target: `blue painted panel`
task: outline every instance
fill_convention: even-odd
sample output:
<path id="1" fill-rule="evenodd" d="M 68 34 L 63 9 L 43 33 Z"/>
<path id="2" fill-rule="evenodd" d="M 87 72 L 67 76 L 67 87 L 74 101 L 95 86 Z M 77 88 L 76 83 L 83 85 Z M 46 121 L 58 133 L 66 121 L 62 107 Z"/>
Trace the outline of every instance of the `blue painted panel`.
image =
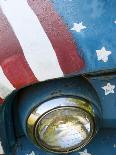
<path id="1" fill-rule="evenodd" d="M 107 69 L 116 68 L 116 39 L 116 0 L 51 0 L 53 4 L 55 9 L 62 18 L 65 23 L 68 27 L 68 28 L 72 35 L 75 42 L 79 48 L 80 55 L 84 58 L 85 62 L 85 70 L 82 72 Z M 100 48 L 105 47 L 107 51 L 111 51 L 112 53 L 109 57 L 108 62 L 98 61 L 97 58 L 96 50 L 102 49 Z M 83 21 L 83 25 L 87 27 L 80 32 L 77 32 L 70 29 L 72 28 L 74 23 L 79 23 Z"/>
<path id="2" fill-rule="evenodd" d="M 87 150 L 87 152 L 91 154 L 81 154 L 77 152 L 68 154 L 66 155 L 116 155 L 116 129 L 103 129 L 105 130 L 101 130 L 99 133 L 90 144 L 78 152 L 83 152 L 86 148 Z M 18 140 L 17 151 L 16 150 L 17 154 L 18 155 L 54 155 L 56 154 L 46 152 L 42 150 L 38 149 L 37 148 L 33 146 L 33 144 L 28 141 L 25 137 L 23 137 Z M 32 152 L 32 151 L 36 154 L 31 154 Z"/>
<path id="3" fill-rule="evenodd" d="M 94 77 L 89 79 L 89 80 L 97 92 L 98 96 L 99 96 L 103 112 L 103 126 L 105 127 L 109 127 L 113 128 L 114 126 L 116 129 L 116 122 L 115 124 L 116 120 L 116 76 L 109 76 L 105 77 Z M 113 86 L 115 86 L 114 91 L 114 93 L 110 93 L 107 95 L 105 95 L 105 90 L 101 87 L 107 86 L 108 82 L 109 83 Z"/>
<path id="4" fill-rule="evenodd" d="M 98 133 L 92 141 L 86 147 L 79 151 L 80 152 L 86 151 L 85 148 L 89 154 L 79 154 L 78 152 L 67 154 L 70 155 L 116 155 L 116 92 L 116 87 L 113 89 L 114 93 L 111 92 L 107 95 L 105 95 L 105 91 L 102 87 L 106 86 L 109 83 L 114 86 L 116 86 L 116 75 L 108 76 L 97 76 L 93 75 L 88 77 L 89 82 L 91 83 L 98 95 L 100 99 L 103 112 L 103 125 L 104 129 L 100 129 L 99 133 Z M 6 111 L 1 112 L 0 119 L 0 129 L 4 132 L 0 135 L 4 144 L 4 147 L 6 151 L 6 155 L 54 155 L 56 154 L 46 152 L 42 150 L 35 147 L 24 135 L 24 134 L 23 130 L 19 131 L 17 130 L 21 129 L 21 125 L 19 119 L 13 120 L 11 111 L 12 113 L 11 107 L 12 109 L 12 104 L 11 102 L 14 102 L 14 105 L 17 105 L 17 100 L 13 101 L 13 98 L 9 98 L 8 101 Z M 62 91 L 60 90 L 61 86 L 61 80 L 63 84 L 62 87 L 63 92 L 65 92 L 64 94 L 77 95 L 77 91 L 74 91 L 78 89 L 78 95 L 85 94 L 89 95 L 89 98 L 93 97 L 91 101 L 96 100 L 94 95 L 94 91 L 91 89 L 92 87 L 82 80 L 82 77 L 76 77 L 72 78 L 67 78 L 68 82 L 66 82 L 66 79 L 63 79 L 55 81 L 50 81 L 45 83 L 45 85 L 41 83 L 39 85 L 35 85 L 30 87 L 24 88 L 27 90 L 22 91 L 22 96 L 24 101 L 22 104 L 26 107 L 27 111 L 31 106 L 31 104 L 25 104 L 31 102 L 34 104 L 38 103 L 37 95 L 38 96 L 42 103 L 42 98 L 46 100 L 46 97 L 51 95 L 55 96 L 60 94 L 60 92 L 62 96 Z M 21 115 L 23 116 L 21 122 L 23 122 L 23 117 L 28 114 L 24 111 L 25 108 L 21 110 Z M 14 107 L 14 112 L 15 110 L 14 116 L 18 116 L 17 114 L 18 106 Z M 87 85 L 86 92 L 84 88 L 85 87 L 86 87 Z M 51 89 L 53 89 L 55 93 L 53 93 Z M 4 118 L 1 117 L 3 114 Z M 81 85 L 81 88 L 78 87 Z M 26 94 L 27 92 L 27 96 L 25 96 Z M 35 100 L 35 102 L 31 101 Z M 14 138 L 19 137 L 16 139 Z M 17 125 L 14 124 L 17 123 Z M 108 129 L 105 128 L 107 127 Z M 14 130 L 15 127 L 15 132 Z"/>

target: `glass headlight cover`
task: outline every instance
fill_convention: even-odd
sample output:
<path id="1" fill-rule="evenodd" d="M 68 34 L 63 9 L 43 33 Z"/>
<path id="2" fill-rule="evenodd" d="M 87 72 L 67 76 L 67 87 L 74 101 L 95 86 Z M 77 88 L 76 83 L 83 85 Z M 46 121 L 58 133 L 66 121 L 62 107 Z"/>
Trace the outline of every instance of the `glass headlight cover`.
<path id="1" fill-rule="evenodd" d="M 86 101 L 81 99 L 70 98 L 66 97 L 65 98 L 61 97 L 62 98 L 58 98 L 47 101 L 43 103 L 33 110 L 29 116 L 27 120 L 27 132 L 30 137 L 37 146 L 40 146 L 45 149 L 52 152 L 57 153 L 66 153 L 75 151 L 80 149 L 90 142 L 90 141 L 93 137 L 97 129 L 96 126 L 95 116 L 93 107 Z"/>

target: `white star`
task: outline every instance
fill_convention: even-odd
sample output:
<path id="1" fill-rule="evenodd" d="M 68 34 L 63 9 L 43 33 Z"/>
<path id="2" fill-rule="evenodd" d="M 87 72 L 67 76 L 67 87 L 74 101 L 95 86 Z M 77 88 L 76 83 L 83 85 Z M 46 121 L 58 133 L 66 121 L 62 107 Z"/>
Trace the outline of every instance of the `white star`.
<path id="1" fill-rule="evenodd" d="M 86 151 L 88 150 L 86 148 L 83 152 L 79 152 L 80 155 L 92 155 Z"/>
<path id="2" fill-rule="evenodd" d="M 116 20 L 114 22 L 116 25 Z"/>
<path id="3" fill-rule="evenodd" d="M 35 155 L 34 151 L 33 150 L 30 154 L 26 154 L 29 155 Z"/>
<path id="4" fill-rule="evenodd" d="M 113 147 L 116 148 L 116 144 L 114 144 Z"/>
<path id="5" fill-rule="evenodd" d="M 107 62 L 108 61 L 108 57 L 112 52 L 111 51 L 107 51 L 104 46 L 103 48 L 102 46 L 101 50 L 96 50 L 97 55 L 98 59 L 98 61 L 103 60 L 101 61 Z"/>
<path id="6" fill-rule="evenodd" d="M 73 29 L 72 27 L 71 30 L 75 30 L 77 32 L 82 32 L 80 31 L 86 28 L 87 27 L 83 25 L 81 21 L 80 23 L 74 23 Z"/>
<path id="7" fill-rule="evenodd" d="M 115 85 L 111 85 L 110 83 L 107 83 L 107 85 L 101 88 L 105 90 L 105 95 L 107 95 L 111 93 L 114 93 Z"/>
<path id="8" fill-rule="evenodd" d="M 0 154 L 4 154 L 3 148 L 0 140 Z"/>

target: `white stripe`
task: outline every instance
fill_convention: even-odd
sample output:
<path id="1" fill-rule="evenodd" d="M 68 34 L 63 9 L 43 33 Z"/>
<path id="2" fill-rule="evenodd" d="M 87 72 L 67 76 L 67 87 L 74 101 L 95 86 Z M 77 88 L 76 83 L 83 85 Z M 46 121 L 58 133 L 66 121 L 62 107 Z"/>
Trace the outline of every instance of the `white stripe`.
<path id="1" fill-rule="evenodd" d="M 3 148 L 0 140 L 0 154 L 4 154 Z"/>
<path id="2" fill-rule="evenodd" d="M 50 42 L 50 41 L 42 27 L 37 17 L 34 13 L 32 9 L 30 7 L 27 2 L 27 0 L 1 0 L 1 7 L 3 11 L 3 12 L 6 16 L 14 31 L 22 47 L 23 51 L 28 63 L 36 77 L 41 81 L 48 79 L 55 78 L 63 76 L 63 73 L 60 67 L 54 50 Z"/>
<path id="3" fill-rule="evenodd" d="M 7 96 L 15 89 L 10 82 L 6 77 L 3 72 L 2 68 L 0 66 L 0 97 L 3 99 L 5 99 L 6 95 Z"/>

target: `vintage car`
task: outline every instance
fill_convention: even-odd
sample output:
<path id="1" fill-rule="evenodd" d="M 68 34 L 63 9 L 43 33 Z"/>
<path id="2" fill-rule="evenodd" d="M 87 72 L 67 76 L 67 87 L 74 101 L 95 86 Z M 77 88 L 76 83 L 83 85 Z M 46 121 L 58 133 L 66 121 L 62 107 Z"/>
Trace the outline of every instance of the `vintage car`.
<path id="1" fill-rule="evenodd" d="M 53 155 L 57 154 L 78 155 L 116 155 L 116 0 L 0 0 L 0 154 L 11 155 Z"/>

